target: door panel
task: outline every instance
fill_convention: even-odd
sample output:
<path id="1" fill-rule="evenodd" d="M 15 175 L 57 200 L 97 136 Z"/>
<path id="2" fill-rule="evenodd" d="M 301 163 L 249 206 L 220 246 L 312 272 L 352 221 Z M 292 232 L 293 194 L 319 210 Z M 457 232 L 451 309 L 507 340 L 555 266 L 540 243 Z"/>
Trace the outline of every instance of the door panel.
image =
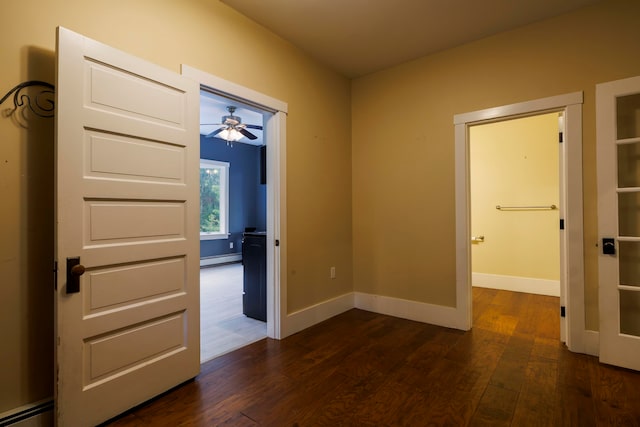
<path id="1" fill-rule="evenodd" d="M 56 302 L 56 325 L 57 343 L 56 420 L 59 425 L 81 426 L 98 424 L 197 375 L 199 371 L 199 166 L 198 110 L 199 86 L 193 81 L 60 27 L 58 31 L 56 234 L 56 255 L 59 265 Z M 86 272 L 79 278 L 79 293 L 68 293 L 67 258 L 78 257 Z"/>
<path id="2" fill-rule="evenodd" d="M 85 316 L 96 314 L 102 311 L 120 307 L 129 303 L 138 303 L 156 298 L 160 298 L 185 291 L 186 264 L 184 257 L 147 263 L 142 263 L 132 266 L 115 267 L 98 269 L 86 273 L 86 279 L 84 297 L 85 305 L 84 312 Z"/>
<path id="3" fill-rule="evenodd" d="M 126 373 L 126 370 L 158 359 L 173 351 L 179 351 L 186 346 L 184 330 L 186 325 L 186 319 L 183 313 L 164 319 L 154 320 L 123 331 L 116 331 L 103 336 L 89 339 L 84 344 L 84 354 L 86 375 L 83 386 L 89 388 L 97 385 L 101 382 L 110 380 Z"/>
<path id="4" fill-rule="evenodd" d="M 87 229 L 85 235 L 85 245 L 97 245 L 111 243 L 140 242 L 149 242 L 153 240 L 170 239 L 184 239 L 186 234 L 184 221 L 186 207 L 184 203 L 179 201 L 169 203 L 165 202 L 146 201 L 119 199 L 121 200 L 87 200 L 84 207 L 86 218 Z"/>
<path id="5" fill-rule="evenodd" d="M 598 203 L 598 216 L 601 251 L 599 258 L 600 360 L 605 363 L 640 370 L 640 158 L 640 77 L 598 84 L 596 88 L 597 102 Z M 613 238 L 615 243 L 612 253 L 605 253 L 604 238 Z"/>
<path id="6" fill-rule="evenodd" d="M 87 156 L 85 160 L 85 174 L 97 179 L 116 181 L 157 181 L 169 183 L 181 184 L 185 183 L 185 148 L 162 143 L 157 141 L 147 141 L 142 139 L 102 133 L 95 131 L 87 131 L 84 150 Z M 150 157 L 154 157 L 154 162 L 145 161 Z"/>

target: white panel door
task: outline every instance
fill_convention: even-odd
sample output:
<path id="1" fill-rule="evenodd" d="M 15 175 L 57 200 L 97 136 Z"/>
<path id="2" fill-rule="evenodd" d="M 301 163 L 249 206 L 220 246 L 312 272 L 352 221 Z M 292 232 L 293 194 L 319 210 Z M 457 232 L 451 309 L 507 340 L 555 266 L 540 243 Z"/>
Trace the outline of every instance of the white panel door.
<path id="1" fill-rule="evenodd" d="M 58 265 L 56 296 L 56 422 L 62 426 L 86 426 L 98 424 L 168 389 L 196 376 L 199 372 L 199 146 L 198 130 L 199 86 L 191 80 L 60 27 L 57 46 L 56 257 Z"/>
<path id="2" fill-rule="evenodd" d="M 597 125 L 598 199 L 599 248 L 600 360 L 604 363 L 640 370 L 640 77 L 636 77 L 597 85 L 596 90 Z"/>

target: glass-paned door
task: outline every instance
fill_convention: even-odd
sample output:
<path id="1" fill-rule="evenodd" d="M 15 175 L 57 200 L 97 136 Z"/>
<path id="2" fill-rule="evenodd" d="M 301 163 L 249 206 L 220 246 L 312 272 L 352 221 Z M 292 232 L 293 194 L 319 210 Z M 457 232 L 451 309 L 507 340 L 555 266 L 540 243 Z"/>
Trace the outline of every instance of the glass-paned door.
<path id="1" fill-rule="evenodd" d="M 597 85 L 597 126 L 599 245 L 600 360 L 604 363 L 640 370 L 640 77 L 636 77 Z"/>

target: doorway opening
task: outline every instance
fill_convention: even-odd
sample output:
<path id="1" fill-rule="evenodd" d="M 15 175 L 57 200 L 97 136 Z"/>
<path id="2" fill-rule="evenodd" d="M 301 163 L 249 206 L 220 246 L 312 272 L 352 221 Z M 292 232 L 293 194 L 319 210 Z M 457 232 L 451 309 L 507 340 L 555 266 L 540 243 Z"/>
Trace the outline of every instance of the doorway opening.
<path id="1" fill-rule="evenodd" d="M 470 152 L 469 144 L 470 128 L 481 124 L 557 112 L 562 114 L 564 127 L 562 143 L 558 144 L 560 148 L 559 202 L 557 208 L 560 221 L 560 305 L 556 314 L 560 317 L 560 337 L 572 351 L 585 353 L 593 345 L 585 331 L 584 306 L 584 274 L 582 206 L 582 91 L 568 94 L 460 114 L 454 116 L 455 134 L 456 206 L 456 301 L 458 319 L 462 328 L 470 329 L 472 325 L 472 289 L 471 240 L 472 234 L 471 230 Z"/>
<path id="2" fill-rule="evenodd" d="M 261 241 L 260 257 L 262 264 L 258 267 L 262 293 L 260 297 L 266 306 L 260 320 L 266 324 L 266 337 L 280 339 L 286 329 L 286 277 L 281 277 L 280 266 L 286 264 L 286 252 L 281 251 L 282 246 L 286 247 L 286 224 L 281 218 L 281 205 L 286 199 L 286 189 L 283 178 L 286 173 L 286 160 L 285 153 L 287 104 L 276 99 L 202 71 L 183 65 L 182 75 L 200 83 L 201 91 L 211 98 L 216 98 L 223 113 L 213 117 L 204 117 L 201 123 L 213 123 L 214 129 L 209 129 L 207 134 L 201 136 L 201 140 L 206 139 L 202 153 L 210 148 L 209 141 L 205 136 L 211 134 L 224 137 L 223 145 L 234 154 L 242 151 L 253 151 L 255 167 L 248 169 L 249 173 L 237 175 L 241 181 L 248 179 L 246 175 L 254 174 L 260 182 L 254 196 L 260 201 L 255 204 L 253 218 L 231 233 L 219 239 L 227 251 L 235 251 L 235 259 L 226 259 L 231 262 L 224 277 L 243 277 L 242 292 L 248 291 L 244 284 L 245 266 L 241 265 L 243 247 L 252 247 L 250 258 L 255 259 L 255 242 L 243 246 L 243 241 L 250 234 Z M 228 116 L 240 117 L 243 127 L 235 126 L 245 137 L 248 131 L 257 138 L 249 138 L 254 146 L 236 141 L 228 141 L 217 123 L 232 123 Z M 251 218 L 251 213 L 245 208 L 242 215 Z M 204 356 L 202 361 L 216 356 Z M 255 341 L 255 336 L 245 343 Z M 201 134 L 206 133 L 207 129 L 201 129 Z M 230 164 L 229 169 L 234 170 L 234 165 Z M 243 196 L 240 191 L 235 197 Z"/>
<path id="3" fill-rule="evenodd" d="M 266 169 L 265 157 L 267 140 L 264 130 L 264 111 L 201 88 L 200 95 L 200 342 L 201 363 L 267 337 L 266 298 Z"/>
<path id="4" fill-rule="evenodd" d="M 561 264 L 559 212 L 560 164 L 559 135 L 563 133 L 562 114 L 558 112 L 548 113 L 469 126 L 471 243 L 472 263 L 472 286 L 560 297 L 560 268 Z"/>
<path id="5" fill-rule="evenodd" d="M 492 330 L 497 327 L 505 333 L 529 333 L 557 340 L 560 330 L 559 317 L 555 308 L 559 306 L 560 288 L 560 272 L 563 261 L 560 251 L 560 168 L 562 151 L 559 147 L 560 136 L 563 132 L 562 112 L 552 112 L 478 124 L 469 127 L 469 162 L 471 245 L 471 274 L 474 327 Z M 514 322 L 519 316 L 523 321 Z M 533 319 L 539 319 L 534 326 Z"/>

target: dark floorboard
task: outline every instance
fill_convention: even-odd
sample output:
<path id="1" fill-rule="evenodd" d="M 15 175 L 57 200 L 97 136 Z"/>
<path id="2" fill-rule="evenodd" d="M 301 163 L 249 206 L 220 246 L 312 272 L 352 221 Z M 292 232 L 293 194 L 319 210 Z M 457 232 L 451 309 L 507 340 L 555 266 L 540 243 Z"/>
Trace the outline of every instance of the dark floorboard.
<path id="1" fill-rule="evenodd" d="M 559 340 L 558 298 L 486 289 L 474 288 L 474 328 L 465 332 L 395 318 L 354 309 L 281 341 L 265 339 L 205 363 L 198 378 L 112 421 L 112 426 L 496 426 L 640 426 L 640 373 L 599 364 L 597 358 L 569 352 Z"/>

